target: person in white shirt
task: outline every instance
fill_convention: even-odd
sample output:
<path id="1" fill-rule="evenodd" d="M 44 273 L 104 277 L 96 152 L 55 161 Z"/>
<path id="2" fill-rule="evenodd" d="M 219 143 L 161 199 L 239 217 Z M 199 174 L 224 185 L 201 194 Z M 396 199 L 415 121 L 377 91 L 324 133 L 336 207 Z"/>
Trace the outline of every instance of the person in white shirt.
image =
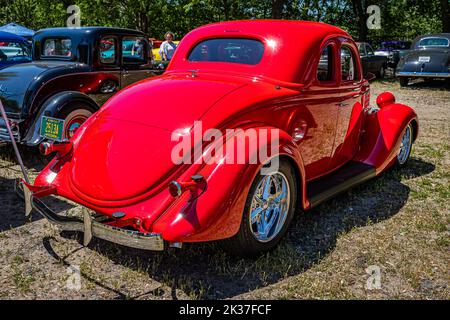
<path id="1" fill-rule="evenodd" d="M 165 37 L 166 41 L 165 41 L 161 44 L 159 52 L 161 56 L 163 61 L 170 61 L 172 58 L 177 47 L 177 45 L 173 42 L 174 36 L 175 35 L 171 32 L 166 32 Z"/>

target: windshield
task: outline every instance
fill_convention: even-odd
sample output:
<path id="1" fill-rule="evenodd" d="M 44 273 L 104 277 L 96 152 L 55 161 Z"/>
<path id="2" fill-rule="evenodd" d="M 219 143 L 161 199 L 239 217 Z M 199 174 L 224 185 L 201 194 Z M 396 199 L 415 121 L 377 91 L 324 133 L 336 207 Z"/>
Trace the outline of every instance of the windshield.
<path id="1" fill-rule="evenodd" d="M 419 46 L 424 47 L 432 46 L 435 47 L 445 47 L 449 46 L 449 40 L 445 38 L 431 37 L 433 38 L 426 38 L 421 40 L 419 44 Z"/>
<path id="2" fill-rule="evenodd" d="M 189 56 L 188 60 L 192 62 L 223 62 L 244 64 L 251 65 L 256 65 L 261 61 L 264 51 L 264 46 L 262 42 L 252 39 L 228 38 L 222 39 L 212 39 L 203 41 L 194 47 Z"/>
<path id="3" fill-rule="evenodd" d="M 31 61 L 31 52 L 30 47 L 26 44 L 21 42 L 9 41 L 0 41 L 0 62 L 27 61 Z"/>

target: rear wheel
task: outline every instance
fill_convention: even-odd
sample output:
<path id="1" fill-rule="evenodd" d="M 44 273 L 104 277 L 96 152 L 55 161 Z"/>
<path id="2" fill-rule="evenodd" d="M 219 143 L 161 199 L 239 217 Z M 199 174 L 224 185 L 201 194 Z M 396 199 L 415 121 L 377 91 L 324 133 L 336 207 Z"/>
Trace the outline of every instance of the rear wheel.
<path id="1" fill-rule="evenodd" d="M 74 103 L 65 108 L 58 114 L 57 118 L 65 120 L 63 135 L 63 139 L 68 139 L 72 138 L 75 133 L 82 124 L 95 112 L 89 105 L 82 103 Z"/>
<path id="2" fill-rule="evenodd" d="M 295 210 L 297 195 L 297 185 L 294 172 L 290 164 L 285 161 L 280 161 L 280 165 L 279 170 L 268 175 L 258 175 L 253 182 L 248 195 L 239 231 L 234 237 L 221 241 L 225 250 L 232 254 L 245 257 L 255 257 L 270 250 L 275 247 L 286 232 L 294 214 Z"/>
<path id="3" fill-rule="evenodd" d="M 410 157 L 412 147 L 413 139 L 413 128 L 412 123 L 409 123 L 405 130 L 405 131 L 402 138 L 400 147 L 399 152 L 397 156 L 397 161 L 398 165 L 402 166 L 405 165 Z"/>
<path id="4" fill-rule="evenodd" d="M 399 78 L 400 84 L 400 86 L 403 87 L 407 87 L 409 80 L 409 78 L 405 77 L 401 77 Z"/>

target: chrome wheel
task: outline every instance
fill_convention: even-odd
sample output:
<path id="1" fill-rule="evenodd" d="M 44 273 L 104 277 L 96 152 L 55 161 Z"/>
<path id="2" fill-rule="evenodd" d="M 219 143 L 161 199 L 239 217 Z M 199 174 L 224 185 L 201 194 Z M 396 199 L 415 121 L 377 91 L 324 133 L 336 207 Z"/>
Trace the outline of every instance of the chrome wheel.
<path id="1" fill-rule="evenodd" d="M 291 192 L 287 178 L 282 172 L 277 172 L 267 176 L 261 180 L 253 193 L 249 216 L 251 233 L 260 242 L 269 242 L 277 236 L 283 228 L 290 208 L 290 202 Z"/>
<path id="2" fill-rule="evenodd" d="M 410 155 L 412 144 L 412 128 L 410 123 L 406 128 L 404 135 L 403 135 L 401 143 L 399 152 L 397 158 L 399 164 L 402 165 L 407 161 Z"/>
<path id="3" fill-rule="evenodd" d="M 64 138 L 68 139 L 72 138 L 75 133 L 78 129 L 92 114 L 92 112 L 88 110 L 84 109 L 77 109 L 68 114 L 66 118 L 65 117 Z"/>

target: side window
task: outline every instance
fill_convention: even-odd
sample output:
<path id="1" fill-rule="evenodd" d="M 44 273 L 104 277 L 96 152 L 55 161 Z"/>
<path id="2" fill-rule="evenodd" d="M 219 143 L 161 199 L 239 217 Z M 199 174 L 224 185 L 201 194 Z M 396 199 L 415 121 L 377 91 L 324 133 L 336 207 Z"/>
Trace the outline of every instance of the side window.
<path id="1" fill-rule="evenodd" d="M 103 64 L 114 64 L 116 63 L 117 51 L 117 42 L 116 38 L 112 37 L 105 37 L 101 39 L 100 44 L 99 52 L 100 56 L 100 62 Z"/>
<path id="2" fill-rule="evenodd" d="M 341 68 L 342 80 L 345 81 L 353 81 L 358 79 L 356 60 L 352 50 L 348 47 L 344 45 L 344 46 L 341 47 Z"/>
<path id="3" fill-rule="evenodd" d="M 360 56 L 366 56 L 366 48 L 364 44 L 360 44 L 358 47 L 359 52 Z"/>
<path id="4" fill-rule="evenodd" d="M 146 50 L 145 41 L 143 37 L 130 36 L 128 37 L 124 37 L 122 43 L 122 56 L 124 64 L 137 64 L 137 65 L 146 63 L 145 54 L 146 56 Z"/>
<path id="5" fill-rule="evenodd" d="M 333 71 L 333 49 L 332 45 L 329 45 L 322 51 L 318 67 L 317 76 L 317 80 L 321 82 L 323 82 L 332 81 L 333 79 L 334 72 Z"/>
<path id="6" fill-rule="evenodd" d="M 374 55 L 374 52 L 371 46 L 370 45 L 366 45 L 367 54 L 370 55 Z"/>

